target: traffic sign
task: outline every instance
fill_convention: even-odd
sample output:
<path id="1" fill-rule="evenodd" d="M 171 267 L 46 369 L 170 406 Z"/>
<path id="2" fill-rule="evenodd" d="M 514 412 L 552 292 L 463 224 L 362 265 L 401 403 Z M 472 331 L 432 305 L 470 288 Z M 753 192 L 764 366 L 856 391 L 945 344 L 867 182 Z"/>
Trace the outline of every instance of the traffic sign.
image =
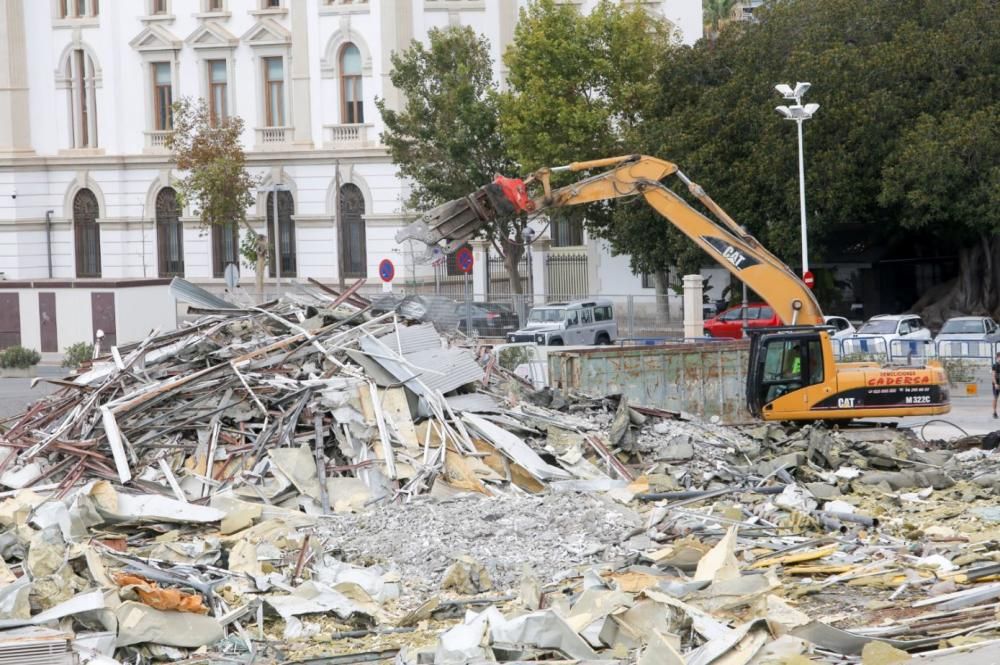
<path id="1" fill-rule="evenodd" d="M 471 273 L 474 263 L 473 253 L 469 247 L 461 247 L 456 254 L 456 264 L 458 269 L 463 273 L 467 274 Z"/>
<path id="2" fill-rule="evenodd" d="M 382 281 L 388 283 L 393 280 L 395 273 L 394 265 L 390 259 L 384 259 L 379 263 L 378 272 Z"/>
<path id="3" fill-rule="evenodd" d="M 806 271 L 803 276 L 803 281 L 805 285 L 811 289 L 815 286 L 815 279 L 813 273 L 810 271 Z"/>
<path id="4" fill-rule="evenodd" d="M 446 264 L 447 260 L 447 256 L 439 245 L 432 245 L 430 251 L 430 264 L 435 267 Z"/>

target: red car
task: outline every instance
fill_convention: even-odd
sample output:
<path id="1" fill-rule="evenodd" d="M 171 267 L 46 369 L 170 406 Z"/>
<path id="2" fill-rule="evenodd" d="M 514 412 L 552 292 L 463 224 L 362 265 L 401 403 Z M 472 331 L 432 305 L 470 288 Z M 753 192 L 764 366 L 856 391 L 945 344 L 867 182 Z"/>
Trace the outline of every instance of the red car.
<path id="1" fill-rule="evenodd" d="M 725 310 L 715 317 L 704 322 L 704 336 L 709 337 L 740 339 L 743 335 L 743 306 L 736 306 Z M 764 303 L 754 303 L 747 306 L 746 320 L 749 328 L 782 326 L 782 322 L 771 307 Z"/>

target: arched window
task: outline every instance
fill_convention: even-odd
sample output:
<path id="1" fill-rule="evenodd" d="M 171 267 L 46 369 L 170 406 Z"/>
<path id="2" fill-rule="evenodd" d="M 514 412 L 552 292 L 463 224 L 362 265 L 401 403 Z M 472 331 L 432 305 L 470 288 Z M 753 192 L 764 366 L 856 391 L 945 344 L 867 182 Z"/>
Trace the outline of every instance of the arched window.
<path id="1" fill-rule="evenodd" d="M 366 232 L 363 216 L 365 212 L 365 202 L 361 190 L 354 184 L 346 183 L 340 187 L 339 211 L 341 216 L 340 224 L 341 238 L 341 261 L 343 276 L 347 278 L 356 278 L 367 277 Z"/>
<path id="2" fill-rule="evenodd" d="M 292 218 L 294 211 L 294 204 L 292 194 L 288 191 L 279 191 L 277 208 L 278 218 L 279 249 L 281 264 L 281 277 L 295 277 L 297 272 L 296 257 L 296 246 L 294 222 Z M 269 275 L 275 278 L 274 223 L 274 192 L 267 194 L 267 230 L 269 250 Z"/>
<path id="3" fill-rule="evenodd" d="M 360 51 L 357 46 L 352 43 L 347 43 L 342 47 L 340 55 L 342 118 L 343 124 L 357 124 L 364 123 L 362 80 L 362 59 Z"/>
<path id="4" fill-rule="evenodd" d="M 63 74 L 68 85 L 68 117 L 70 121 L 70 146 L 74 148 L 94 148 L 98 147 L 96 96 L 96 68 L 93 60 L 85 50 L 77 48 L 70 51 L 64 65 Z"/>
<path id="5" fill-rule="evenodd" d="M 76 271 L 77 277 L 101 277 L 101 262 L 100 231 L 97 221 L 99 214 L 99 206 L 95 195 L 88 189 L 81 189 L 76 195 L 73 202 L 74 241 L 76 261 Z"/>
<path id="6" fill-rule="evenodd" d="M 169 187 L 164 187 L 158 192 L 155 203 L 159 277 L 184 276 L 183 239 L 183 228 L 180 218 L 180 213 L 175 190 Z"/>

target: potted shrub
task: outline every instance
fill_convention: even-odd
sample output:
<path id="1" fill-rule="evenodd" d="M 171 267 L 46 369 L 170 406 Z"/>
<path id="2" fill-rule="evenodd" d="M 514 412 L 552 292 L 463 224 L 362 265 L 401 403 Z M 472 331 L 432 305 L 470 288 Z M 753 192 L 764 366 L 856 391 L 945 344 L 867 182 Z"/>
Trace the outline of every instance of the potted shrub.
<path id="1" fill-rule="evenodd" d="M 80 367 L 83 363 L 88 362 L 93 358 L 93 344 L 89 344 L 85 342 L 78 342 L 67 347 L 64 352 L 64 358 L 62 364 L 63 367 L 74 369 Z"/>
<path id="2" fill-rule="evenodd" d="M 11 346 L 0 352 L 0 376 L 8 378 L 33 378 L 35 374 L 33 368 L 41 361 L 41 356 L 37 351 L 19 346 Z"/>

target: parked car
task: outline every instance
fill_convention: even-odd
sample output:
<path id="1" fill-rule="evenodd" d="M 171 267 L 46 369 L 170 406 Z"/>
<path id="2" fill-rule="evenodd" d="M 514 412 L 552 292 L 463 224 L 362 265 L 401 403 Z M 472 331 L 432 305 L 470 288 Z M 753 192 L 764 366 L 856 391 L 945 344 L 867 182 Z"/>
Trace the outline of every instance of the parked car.
<path id="1" fill-rule="evenodd" d="M 741 305 L 727 309 L 717 316 L 704 322 L 704 336 L 710 337 L 739 339 L 743 337 L 743 307 Z M 781 326 L 782 322 L 771 307 L 765 303 L 747 304 L 746 313 L 747 326 L 752 328 Z"/>
<path id="2" fill-rule="evenodd" d="M 474 334 L 486 337 L 504 337 L 510 332 L 517 330 L 519 321 L 516 312 L 507 304 L 473 301 L 468 308 L 464 302 L 459 302 L 455 308 L 458 330 L 466 334 L 470 334 L 469 321 L 471 313 L 471 329 Z"/>
<path id="3" fill-rule="evenodd" d="M 370 300 L 373 314 L 378 315 L 394 311 L 401 317 L 408 320 L 432 323 L 438 331 L 443 333 L 454 330 L 458 324 L 458 319 L 456 313 L 457 301 L 443 296 L 414 294 L 403 296 L 391 293 L 374 295 Z"/>
<path id="4" fill-rule="evenodd" d="M 937 341 L 974 341 L 995 342 L 1000 341 L 1000 326 L 989 317 L 974 316 L 952 317 L 945 322 L 936 338 Z"/>
<path id="5" fill-rule="evenodd" d="M 832 338 L 838 339 L 850 336 L 856 332 L 854 325 L 846 318 L 839 316 L 824 316 L 825 324 L 834 327 L 830 334 Z"/>
<path id="6" fill-rule="evenodd" d="M 862 325 L 852 337 L 880 337 L 885 340 L 886 351 L 892 354 L 892 341 L 897 340 L 928 340 L 932 337 L 930 331 L 924 324 L 919 316 L 910 314 L 901 315 L 875 315 Z"/>
<path id="7" fill-rule="evenodd" d="M 545 346 L 611 344 L 618 336 L 618 327 L 615 319 L 613 306 L 610 300 L 579 300 L 569 302 L 553 303 L 533 308 L 528 317 L 527 325 L 523 328 L 507 335 L 508 342 L 533 342 Z"/>

